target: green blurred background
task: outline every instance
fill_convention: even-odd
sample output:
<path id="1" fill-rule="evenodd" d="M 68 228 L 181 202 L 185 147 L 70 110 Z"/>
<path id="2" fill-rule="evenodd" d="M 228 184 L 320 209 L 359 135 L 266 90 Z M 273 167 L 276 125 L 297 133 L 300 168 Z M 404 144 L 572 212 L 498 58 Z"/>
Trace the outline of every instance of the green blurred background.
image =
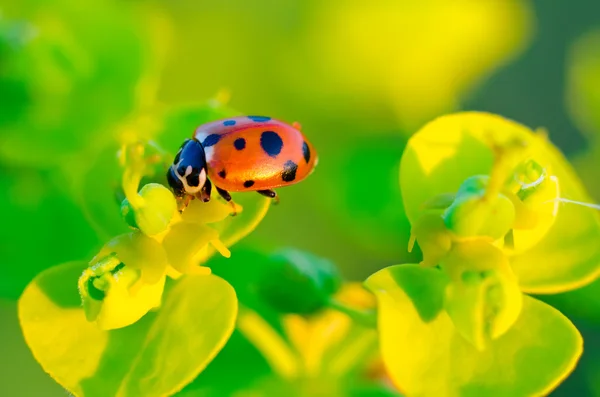
<path id="1" fill-rule="evenodd" d="M 576 0 L 565 2 L 506 0 L 377 0 L 306 0 L 140 1 L 4 0 L 0 6 L 0 202 L 3 224 L 0 241 L 0 396 L 65 396 L 65 392 L 42 372 L 25 345 L 16 316 L 16 300 L 27 283 L 41 270 L 64 261 L 89 258 L 107 238 L 119 232 L 118 207 L 110 187 L 117 131 L 124 131 L 141 111 L 152 116 L 154 110 L 204 105 L 217 96 L 230 98 L 227 106 L 246 114 L 264 114 L 290 122 L 299 121 L 321 158 L 316 172 L 302 183 L 280 190 L 281 204 L 273 208 L 257 230 L 240 244 L 269 251 L 286 245 L 301 248 L 335 261 L 348 279 L 361 280 L 381 267 L 418 260 L 419 252 L 407 253 L 409 226 L 403 212 L 398 182 L 399 159 L 408 136 L 434 117 L 456 110 L 482 110 L 496 113 L 535 128 L 547 127 L 550 137 L 572 161 L 595 199 L 600 198 L 600 1 Z M 586 351 L 576 371 L 553 395 L 600 396 L 600 282 L 578 291 L 546 299 L 573 320 L 585 336 Z"/>

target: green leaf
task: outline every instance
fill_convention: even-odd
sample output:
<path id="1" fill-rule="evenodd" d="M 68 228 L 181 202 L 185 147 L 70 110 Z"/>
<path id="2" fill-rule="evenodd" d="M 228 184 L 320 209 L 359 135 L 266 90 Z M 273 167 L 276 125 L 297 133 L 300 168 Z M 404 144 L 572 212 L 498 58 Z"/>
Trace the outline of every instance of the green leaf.
<path id="1" fill-rule="evenodd" d="M 35 358 L 55 380 L 77 396 L 162 396 L 172 394 L 181 389 L 195 378 L 220 351 L 233 331 L 237 310 L 237 301 L 233 288 L 222 279 L 213 275 L 205 276 L 187 276 L 176 282 L 165 295 L 162 306 L 157 312 L 148 314 L 134 325 L 113 331 L 102 331 L 86 320 L 77 290 L 77 279 L 87 264 L 80 262 L 73 262 L 54 267 L 40 274 L 25 290 L 19 301 L 19 318 L 25 338 Z"/>
<path id="2" fill-rule="evenodd" d="M 546 168 L 550 174 L 557 177 L 561 197 L 582 202 L 593 202 L 568 162 L 555 146 L 541 135 L 534 133 L 524 126 L 498 116 L 480 112 L 464 112 L 441 117 L 429 123 L 410 139 L 401 160 L 400 185 L 408 218 L 413 226 L 426 209 L 423 205 L 437 196 L 456 192 L 467 178 L 477 175 L 489 175 L 492 169 L 493 155 L 489 142 L 490 137 L 498 144 L 508 144 L 514 141 L 523 141 L 536 162 Z M 543 293 L 569 290 L 590 282 L 600 273 L 600 247 L 597 243 L 600 238 L 600 212 L 573 204 L 560 204 L 558 213 L 553 222 L 545 222 L 538 228 L 531 231 L 514 231 L 515 241 L 523 240 L 530 249 L 511 257 L 511 264 L 523 290 L 530 292 Z M 538 204 L 540 209 L 552 210 L 554 203 Z M 517 165 L 516 159 L 506 167 L 513 168 Z"/>
<path id="3" fill-rule="evenodd" d="M 542 241 L 532 249 L 520 255 L 511 258 L 511 264 L 523 291 L 531 293 L 554 293 L 576 289 L 593 281 L 600 275 L 600 211 L 580 206 L 575 204 L 566 203 L 561 204 L 555 222 Z M 555 147 L 548 145 L 547 150 L 548 157 L 552 165 L 553 171 L 560 181 L 561 196 L 568 199 L 588 203 L 594 202 L 565 158 Z"/>
<path id="4" fill-rule="evenodd" d="M 219 396 L 228 396 L 233 395 L 235 391 L 246 390 L 258 379 L 271 375 L 271 371 L 266 360 L 261 355 L 257 349 L 238 331 L 234 331 L 226 345 L 220 353 L 195 380 L 184 388 L 177 396 L 181 397 Z"/>
<path id="5" fill-rule="evenodd" d="M 80 155 L 83 148 L 111 136 L 105 132 L 127 116 L 137 105 L 137 85 L 149 62 L 148 49 L 142 40 L 145 35 L 142 18 L 130 18 L 134 9 L 102 1 L 94 1 L 88 5 L 94 9 L 93 13 L 68 1 L 60 0 L 51 3 L 26 1 L 20 2 L 15 13 L 19 20 L 4 23 L 24 23 L 33 33 L 19 44 L 0 54 L 6 73 L 0 74 L 0 102 L 18 105 L 14 118 L 10 113 L 0 115 L 0 129 L 1 133 L 0 155 L 13 163 L 43 167 L 61 164 L 68 155 Z"/>
<path id="6" fill-rule="evenodd" d="M 389 375 L 402 392 L 411 396 L 513 396 L 546 395 L 566 378 L 574 368 L 582 352 L 583 341 L 578 331 L 570 321 L 555 309 L 526 295 L 522 313 L 512 328 L 480 353 L 455 330 L 449 317 L 443 310 L 443 295 L 448 279 L 436 268 L 423 268 L 417 265 L 400 265 L 386 268 L 371 276 L 365 283 L 376 295 L 378 303 L 378 327 L 380 334 L 380 347 Z"/>
<path id="7" fill-rule="evenodd" d="M 84 257 L 90 254 L 91 247 L 100 243 L 97 237 L 89 227 L 84 215 L 77 205 L 61 188 L 64 181 L 48 171 L 37 171 L 26 168 L 12 168 L 8 169 L 0 167 L 0 207 L 5 209 L 2 214 L 2 227 L 0 233 L 0 265 L 3 270 L 0 279 L 0 296 L 16 300 L 30 281 L 41 271 L 63 261 Z"/>

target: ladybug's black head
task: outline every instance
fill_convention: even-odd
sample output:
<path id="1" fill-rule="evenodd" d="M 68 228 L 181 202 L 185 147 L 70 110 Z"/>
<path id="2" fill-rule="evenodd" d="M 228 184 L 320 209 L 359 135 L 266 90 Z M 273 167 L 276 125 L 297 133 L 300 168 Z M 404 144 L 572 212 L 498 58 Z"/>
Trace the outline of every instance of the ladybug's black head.
<path id="1" fill-rule="evenodd" d="M 187 194 L 191 195 L 195 195 L 203 188 L 207 178 L 206 159 L 204 149 L 198 141 L 194 139 L 187 139 L 180 148 L 167 174 L 167 180 L 174 193 L 178 197 L 182 197 Z"/>

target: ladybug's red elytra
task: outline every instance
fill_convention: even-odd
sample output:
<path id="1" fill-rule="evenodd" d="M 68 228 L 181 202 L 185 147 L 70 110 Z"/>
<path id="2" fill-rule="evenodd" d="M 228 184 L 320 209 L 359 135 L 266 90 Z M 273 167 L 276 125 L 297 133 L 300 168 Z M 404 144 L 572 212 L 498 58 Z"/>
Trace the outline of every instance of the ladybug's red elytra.
<path id="1" fill-rule="evenodd" d="M 227 201 L 232 201 L 229 192 L 254 191 L 267 197 L 276 198 L 277 194 L 273 189 L 300 182 L 313 172 L 318 160 L 315 149 L 302 133 L 298 124 L 289 125 L 283 122 L 264 116 L 239 116 L 203 124 L 196 129 L 192 138 L 187 140 L 181 145 L 167 174 L 168 182 L 176 197 L 180 199 L 196 197 L 205 202 L 209 202 L 213 183 L 219 195 Z"/>

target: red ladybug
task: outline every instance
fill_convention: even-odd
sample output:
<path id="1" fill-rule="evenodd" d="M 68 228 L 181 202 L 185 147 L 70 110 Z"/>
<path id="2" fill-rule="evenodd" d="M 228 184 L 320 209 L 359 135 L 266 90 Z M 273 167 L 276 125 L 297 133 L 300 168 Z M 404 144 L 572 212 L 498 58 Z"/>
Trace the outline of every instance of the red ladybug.
<path id="1" fill-rule="evenodd" d="M 263 116 L 241 116 L 215 121 L 199 126 L 191 139 L 187 139 L 180 148 L 167 174 L 168 183 L 178 198 L 196 197 L 205 202 L 210 200 L 212 187 L 211 180 L 219 194 L 227 201 L 231 201 L 231 192 L 255 191 L 262 195 L 273 198 L 277 196 L 273 189 L 298 183 L 312 173 L 318 161 L 317 154 L 313 146 L 300 131 L 298 124 L 291 125 Z"/>

